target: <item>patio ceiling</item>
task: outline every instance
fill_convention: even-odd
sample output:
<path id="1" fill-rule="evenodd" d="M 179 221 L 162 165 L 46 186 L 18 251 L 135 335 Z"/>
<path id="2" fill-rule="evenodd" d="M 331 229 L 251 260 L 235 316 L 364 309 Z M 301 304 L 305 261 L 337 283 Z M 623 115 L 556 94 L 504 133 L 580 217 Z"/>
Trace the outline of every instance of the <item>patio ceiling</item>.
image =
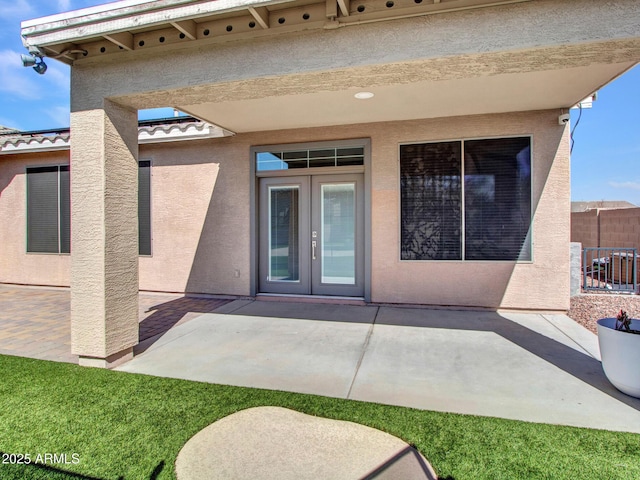
<path id="1" fill-rule="evenodd" d="M 178 105 L 178 109 L 237 133 L 256 131 L 429 118 L 560 108 L 569 108 L 633 65 L 633 62 L 564 69 L 434 81 L 423 81 L 405 84 L 381 85 L 364 88 L 346 86 L 341 90 L 313 92 L 228 101 Z M 367 99 L 358 99 L 353 95 L 364 91 L 374 93 L 374 97 Z"/>

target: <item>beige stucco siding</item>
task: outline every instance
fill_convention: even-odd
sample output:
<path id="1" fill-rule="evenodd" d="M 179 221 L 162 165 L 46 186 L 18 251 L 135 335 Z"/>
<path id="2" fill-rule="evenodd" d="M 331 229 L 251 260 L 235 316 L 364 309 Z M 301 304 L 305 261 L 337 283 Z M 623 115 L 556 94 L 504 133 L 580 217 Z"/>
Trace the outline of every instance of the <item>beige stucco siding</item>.
<path id="1" fill-rule="evenodd" d="M 373 302 L 406 303 L 504 308 L 567 310 L 569 306 L 570 183 L 568 129 L 557 124 L 558 110 L 550 111 L 448 118 L 302 130 L 294 132 L 275 132 L 238 136 L 236 140 L 247 137 L 252 145 L 367 137 L 371 138 L 372 154 L 372 233 L 372 268 L 371 289 Z M 534 177 L 532 189 L 534 215 L 533 226 L 533 262 L 516 264 L 512 262 L 400 261 L 399 186 L 399 145 L 404 143 L 518 135 L 533 135 L 533 165 Z"/>
<path id="2" fill-rule="evenodd" d="M 152 161 L 151 199 L 152 211 L 152 256 L 139 258 L 139 281 L 141 290 L 177 292 L 201 292 L 245 295 L 249 293 L 249 175 L 248 146 L 222 140 L 175 143 L 141 146 L 139 158 Z M 0 157 L 0 221 L 15 228 L 0 228 L 0 240 L 3 247 L 0 253 L 0 282 L 32 285 L 69 286 L 70 255 L 26 253 L 26 167 L 69 163 L 69 151 L 53 153 L 13 155 Z"/>
<path id="3" fill-rule="evenodd" d="M 164 144 L 141 148 L 140 158 L 152 160 L 152 257 L 140 257 L 140 288 L 146 290 L 249 295 L 249 145 L 226 139 L 219 140 Z"/>
<path id="4" fill-rule="evenodd" d="M 139 158 L 152 160 L 152 257 L 140 257 L 140 289 L 147 290 L 242 295 L 250 294 L 250 146 L 307 142 L 370 137 L 372 146 L 371 183 L 372 302 L 380 302 L 560 310 L 568 309 L 570 209 L 568 129 L 557 124 L 557 110 L 549 111 L 368 124 L 245 134 L 219 139 L 141 146 Z M 517 135 L 533 135 L 533 263 L 400 261 L 399 206 L 399 145 L 403 143 Z M 11 253 L 1 253 L 1 282 L 55 285 L 68 285 L 68 256 L 24 254 L 24 227 L 1 232 L 3 243 Z M 25 225 L 24 169 L 26 164 L 64 163 L 67 153 L 27 158 L 23 155 L 2 159 L 1 180 L 5 186 L 0 197 L 0 217 L 5 225 L 8 218 L 18 225 Z"/>
<path id="5" fill-rule="evenodd" d="M 399 123 L 396 128 L 385 128 L 372 134 L 373 165 L 372 214 L 373 265 L 372 284 L 372 300 L 378 302 L 409 303 L 563 310 L 568 308 L 569 268 L 569 219 L 570 203 L 568 138 L 565 128 L 557 126 L 557 112 L 536 112 L 519 114 L 463 117 Z M 533 263 L 496 262 L 428 261 L 401 261 L 399 253 L 399 190 L 398 147 L 399 143 L 482 137 L 524 135 L 533 135 Z"/>
<path id="6" fill-rule="evenodd" d="M 27 244 L 26 235 L 27 222 L 26 217 L 26 167 L 53 165 L 69 165 L 69 156 L 67 150 L 58 152 L 38 153 L 28 155 L 9 155 L 0 157 L 0 283 L 10 283 L 53 286 L 69 286 L 69 255 L 26 253 Z"/>

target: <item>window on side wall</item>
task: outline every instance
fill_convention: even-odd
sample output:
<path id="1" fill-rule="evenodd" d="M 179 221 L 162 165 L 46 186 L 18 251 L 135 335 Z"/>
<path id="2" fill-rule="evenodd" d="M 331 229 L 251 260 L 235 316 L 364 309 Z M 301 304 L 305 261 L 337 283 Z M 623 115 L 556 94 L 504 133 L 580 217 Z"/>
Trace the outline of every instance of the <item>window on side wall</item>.
<path id="1" fill-rule="evenodd" d="M 70 253 L 70 200 L 69 165 L 44 166 L 43 167 L 27 168 L 26 172 L 27 184 L 27 252 L 36 253 Z"/>
<path id="2" fill-rule="evenodd" d="M 147 160 L 140 160 L 138 174 L 138 201 L 139 243 L 139 255 L 150 256 L 152 252 L 151 227 L 151 161 Z"/>
<path id="3" fill-rule="evenodd" d="M 26 168 L 27 186 L 27 253 L 50 253 L 61 254 L 70 253 L 70 173 L 68 164 L 55 166 L 33 167 Z M 138 188 L 139 255 L 151 255 L 151 210 L 150 197 L 151 161 L 141 159 L 139 163 Z"/>
<path id="4" fill-rule="evenodd" d="M 400 150 L 401 199 L 401 260 L 464 260 L 531 261 L 531 137 L 516 137 L 401 145 Z"/>

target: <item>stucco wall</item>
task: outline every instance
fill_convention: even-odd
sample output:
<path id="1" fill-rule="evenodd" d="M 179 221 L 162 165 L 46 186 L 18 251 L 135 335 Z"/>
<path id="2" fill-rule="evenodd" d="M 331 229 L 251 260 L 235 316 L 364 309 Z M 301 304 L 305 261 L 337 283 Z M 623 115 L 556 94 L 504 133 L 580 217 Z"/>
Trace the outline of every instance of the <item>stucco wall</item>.
<path id="1" fill-rule="evenodd" d="M 567 131 L 558 125 L 553 111 L 535 113 L 466 117 L 402 123 L 394 129 L 381 128 L 373 138 L 373 270 L 372 289 L 374 301 L 410 303 L 563 310 L 568 308 L 569 276 L 569 213 L 570 197 Z M 404 142 L 505 135 L 533 134 L 533 262 L 515 264 L 511 262 L 408 262 L 399 260 L 399 176 L 397 162 L 397 144 Z"/>
<path id="2" fill-rule="evenodd" d="M 214 141 L 199 141 L 140 146 L 139 159 L 151 159 L 152 256 L 139 258 L 139 281 L 141 290 L 177 292 L 218 293 L 244 295 L 249 294 L 249 179 L 248 146 L 224 140 Z M 0 228 L 0 282 L 31 285 L 70 286 L 70 255 L 26 253 L 26 167 L 34 165 L 69 164 L 69 151 L 54 153 L 10 155 L 0 157 L 0 223 L 14 228 Z M 241 274 L 236 278 L 236 270 Z"/>
<path id="3" fill-rule="evenodd" d="M 550 111 L 369 124 L 313 129 L 251 133 L 228 138 L 140 147 L 139 159 L 152 159 L 152 256 L 140 258 L 140 289 L 149 290 L 245 295 L 250 293 L 250 173 L 249 152 L 250 146 L 370 137 L 372 148 L 372 280 L 372 302 L 382 302 L 561 310 L 569 308 L 569 268 L 570 204 L 568 130 L 557 125 L 557 112 Z M 399 172 L 398 147 L 400 143 L 496 136 L 525 135 L 533 135 L 533 263 L 495 262 L 410 262 L 399 260 Z M 4 245 L 10 246 L 12 254 L 2 254 L 2 282 L 68 285 L 68 256 L 28 255 L 24 254 L 23 227 L 5 234 Z M 41 158 L 6 158 L 2 158 L 1 181 L 13 178 L 0 197 L 1 220 L 24 225 L 24 167 L 26 163 L 48 163 Z"/>
<path id="4" fill-rule="evenodd" d="M 270 132 L 235 137 L 257 145 L 261 144 L 329 140 L 339 138 L 370 137 L 372 146 L 372 301 L 379 302 L 536 309 L 567 310 L 569 301 L 569 284 L 570 190 L 568 130 L 557 125 L 557 111 L 462 117 L 303 130 L 294 132 Z M 399 261 L 399 179 L 398 144 L 406 142 L 533 134 L 533 167 L 534 171 L 533 194 L 534 221 L 533 226 L 533 262 L 517 264 L 510 262 L 415 262 Z"/>
<path id="5" fill-rule="evenodd" d="M 9 155 L 0 157 L 0 282 L 52 286 L 69 286 L 70 255 L 26 253 L 26 167 L 31 166 L 69 164 L 69 154 L 66 150 L 61 152 L 37 153 L 28 155 Z"/>
<path id="6" fill-rule="evenodd" d="M 249 146 L 234 139 L 220 139 L 211 141 L 199 141 L 154 145 L 141 148 L 139 158 L 152 160 L 151 202 L 152 208 L 152 257 L 140 257 L 140 288 L 146 290 L 244 295 L 249 294 L 249 154 Z"/>

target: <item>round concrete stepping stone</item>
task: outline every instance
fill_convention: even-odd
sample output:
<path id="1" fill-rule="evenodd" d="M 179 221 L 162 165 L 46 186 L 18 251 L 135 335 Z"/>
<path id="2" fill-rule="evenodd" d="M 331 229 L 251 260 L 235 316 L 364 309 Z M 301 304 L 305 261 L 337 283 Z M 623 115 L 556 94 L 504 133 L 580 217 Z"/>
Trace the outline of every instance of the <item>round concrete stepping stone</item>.
<path id="1" fill-rule="evenodd" d="M 431 466 L 422 455 L 403 441 L 382 431 L 354 423 L 316 417 L 279 407 L 258 407 L 241 411 L 221 419 L 199 432 L 184 445 L 176 460 L 176 473 L 178 480 L 208 480 L 275 479 L 280 480 L 329 479 L 399 479 L 412 480 L 437 478 Z"/>

